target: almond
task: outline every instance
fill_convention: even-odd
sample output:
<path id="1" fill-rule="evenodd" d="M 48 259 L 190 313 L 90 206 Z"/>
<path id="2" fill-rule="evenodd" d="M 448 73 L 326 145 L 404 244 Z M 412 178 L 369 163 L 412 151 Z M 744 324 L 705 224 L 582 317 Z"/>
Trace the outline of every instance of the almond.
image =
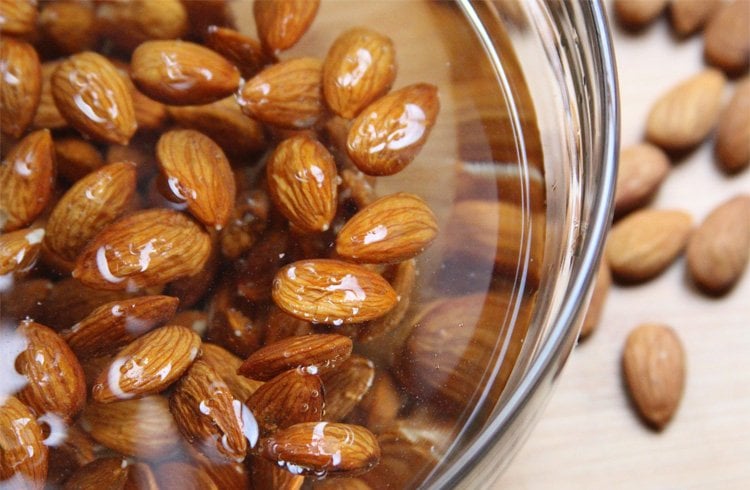
<path id="1" fill-rule="evenodd" d="M 42 228 L 27 228 L 4 234 L 0 234 L 0 276 L 12 273 L 21 274 L 26 272 L 33 268 L 36 263 L 41 247 L 42 240 L 46 231 Z"/>
<path id="2" fill-rule="evenodd" d="M 193 43 L 176 40 L 168 41 L 148 41 L 140 44 L 133 54 L 131 62 L 131 77 L 137 88 L 149 97 L 157 101 L 173 105 L 195 105 L 211 103 L 227 97 L 236 91 L 240 82 L 240 74 L 236 67 L 214 51 Z"/>
<path id="3" fill-rule="evenodd" d="M 725 108 L 719 121 L 716 140 L 716 151 L 721 168 L 728 173 L 738 172 L 750 165 L 750 78 L 747 77 L 737 84 L 733 96 Z"/>
<path id="4" fill-rule="evenodd" d="M 188 210 L 206 225 L 220 229 L 228 222 L 235 198 L 235 181 L 229 163 L 220 147 L 209 138 L 201 133 L 193 130 L 173 130 L 161 135 L 156 150 L 159 166 L 173 193 L 187 202 Z"/>
<path id="5" fill-rule="evenodd" d="M 242 34 L 233 29 L 212 25 L 207 28 L 205 36 L 205 45 L 222 55 L 236 66 L 240 71 L 243 77 L 247 79 L 252 77 L 263 68 L 263 66 L 273 61 L 273 57 L 268 57 L 264 52 L 260 42 L 252 38 Z"/>
<path id="6" fill-rule="evenodd" d="M 167 109 L 165 105 L 150 98 L 139 91 L 135 86 L 130 77 L 130 66 L 122 61 L 112 59 L 111 61 L 117 69 L 130 91 L 132 96 L 136 121 L 139 129 L 154 131 L 162 128 L 168 118 Z"/>
<path id="7" fill-rule="evenodd" d="M 186 8 L 179 0 L 161 0 L 157 2 L 150 0 L 132 0 L 127 2 L 100 2 L 97 11 L 97 20 L 99 24 L 99 30 L 103 33 L 119 47 L 126 50 L 131 50 L 143 42 L 154 39 L 171 39 L 183 37 L 188 32 L 188 20 Z"/>
<path id="8" fill-rule="evenodd" d="M 638 410 L 646 422 L 655 429 L 661 430 L 672 418 L 681 400 L 685 382 L 685 355 L 680 341 L 675 331 L 667 326 L 655 324 L 644 324 L 631 331 L 627 338 L 622 359 L 623 372 L 628 390 Z"/>
<path id="9" fill-rule="evenodd" d="M 686 150 L 698 144 L 705 139 L 717 123 L 726 79 L 720 71 L 713 69 L 707 69 L 680 83 L 658 99 L 651 109 L 647 119 L 646 134 L 647 139 L 667 150 Z"/>
<path id="10" fill-rule="evenodd" d="M 132 214 L 107 226 L 84 248 L 77 260 L 73 276 L 88 286 L 111 290 L 153 286 L 198 273 L 202 268 L 211 253 L 211 242 L 208 234 L 189 218 L 177 212 L 163 209 L 153 209 Z"/>
<path id="11" fill-rule="evenodd" d="M 392 376 L 387 372 L 378 370 L 376 373 L 371 387 L 361 400 L 356 409 L 356 415 L 355 420 L 361 421 L 363 425 L 369 428 L 376 433 L 379 433 L 392 424 L 397 417 L 402 405 L 401 397 L 398 390 L 396 383 Z"/>
<path id="12" fill-rule="evenodd" d="M 721 0 L 671 0 L 670 5 L 670 18 L 673 29 L 679 36 L 687 36 L 702 28 L 715 12 L 720 8 Z"/>
<path id="13" fill-rule="evenodd" d="M 307 136 L 297 136 L 285 140 L 278 145 L 269 159 L 266 167 L 269 193 L 274 202 L 283 215 L 302 231 L 310 233 L 328 230 L 336 212 L 337 178 L 336 164 L 332 156 L 321 143 Z"/>
<path id="14" fill-rule="evenodd" d="M 319 0 L 266 0 L 254 2 L 253 11 L 259 36 L 267 51 L 274 54 L 292 47 L 301 38 L 311 25 L 319 8 Z"/>
<path id="15" fill-rule="evenodd" d="M 204 470 L 183 462 L 173 461 L 160 464 L 156 471 L 159 490 L 220 490 L 216 484 Z"/>
<path id="16" fill-rule="evenodd" d="M 347 153 L 361 171 L 369 175 L 392 175 L 402 170 L 412 161 L 424 145 L 433 126 L 439 110 L 437 86 L 421 83 L 408 86 L 393 92 L 377 100 L 365 108 L 353 122 L 347 138 Z"/>
<path id="17" fill-rule="evenodd" d="M 248 444 L 243 433 L 245 417 L 241 411 L 246 410 L 239 401 L 235 400 L 229 388 L 216 371 L 207 363 L 198 359 L 185 374 L 170 397 L 169 403 L 170 409 L 180 430 L 187 440 L 211 459 L 217 458 L 240 462 L 244 460 Z"/>
<path id="18" fill-rule="evenodd" d="M 294 425 L 288 428 L 279 430 L 270 437 L 261 441 L 259 448 L 263 457 L 275 461 L 280 465 L 304 474 L 314 474 L 320 472 L 329 475 L 355 475 L 368 471 L 379 462 L 380 448 L 374 435 L 364 427 L 353 425 L 324 422 L 308 422 Z"/>
<path id="19" fill-rule="evenodd" d="M 92 49 L 97 41 L 98 35 L 95 12 L 91 5 L 77 2 L 44 2 L 39 17 L 39 25 L 44 40 L 52 45 L 61 53 L 68 55 Z"/>
<path id="20" fill-rule="evenodd" d="M 750 195 L 744 194 L 735 197 L 723 203 L 713 210 L 691 236 L 686 251 L 688 269 L 691 277 L 700 288 L 710 293 L 719 294 L 726 292 L 740 279 L 747 265 L 750 254 Z"/>
<path id="21" fill-rule="evenodd" d="M 594 331 L 598 325 L 612 281 L 609 267 L 606 261 L 602 260 L 597 270 L 590 301 L 581 327 L 580 336 L 581 339 L 588 337 Z"/>
<path id="22" fill-rule="evenodd" d="M 179 302 L 177 298 L 166 296 L 144 296 L 126 300 L 122 300 L 106 303 L 98 307 L 82 320 L 63 333 L 63 337 L 73 351 L 81 358 L 94 357 L 112 353 L 133 341 L 141 335 L 165 323 L 173 317 Z"/>
<path id="23" fill-rule="evenodd" d="M 238 370 L 242 364 L 242 360 L 227 350 L 217 345 L 210 343 L 203 343 L 201 360 L 212 367 L 227 385 L 236 399 L 244 402 L 256 391 L 263 385 L 263 381 L 257 381 L 237 374 Z"/>
<path id="24" fill-rule="evenodd" d="M 644 27 L 649 24 L 657 18 L 667 6 L 669 0 L 615 0 L 613 4 L 617 19 L 631 29 L 638 29 Z"/>
<path id="25" fill-rule="evenodd" d="M 264 489 L 293 490 L 300 490 L 305 481 L 303 476 L 294 474 L 279 466 L 273 461 L 269 461 L 260 457 L 253 457 L 251 467 L 253 484 L 255 488 Z"/>
<path id="26" fill-rule="evenodd" d="M 286 313 L 275 305 L 270 308 L 270 312 L 267 319 L 266 330 L 263 341 L 265 345 L 269 345 L 286 338 L 297 336 L 307 335 L 315 332 L 313 324 L 304 320 L 299 319 Z"/>
<path id="27" fill-rule="evenodd" d="M 202 473 L 205 473 L 216 486 L 217 490 L 224 489 L 240 489 L 249 488 L 251 484 L 249 475 L 250 471 L 245 463 L 229 462 L 225 460 L 212 460 L 196 450 L 188 446 L 188 452 Z"/>
<path id="28" fill-rule="evenodd" d="M 0 403 L 0 459 L 0 482 L 3 487 L 39 489 L 43 489 L 48 469 L 48 448 L 43 442 L 45 438 L 34 416 L 24 404 L 14 397 L 8 395 Z"/>
<path id="29" fill-rule="evenodd" d="M 121 457 L 108 457 L 97 459 L 75 471 L 71 477 L 66 481 L 63 487 L 66 490 L 82 490 L 92 488 L 105 488 L 115 490 L 125 490 L 127 483 L 130 470 L 130 466 L 127 460 Z"/>
<path id="30" fill-rule="evenodd" d="M 38 15 L 37 6 L 37 0 L 0 0 L 0 32 L 6 35 L 24 35 L 33 33 L 36 25 Z"/>
<path id="31" fill-rule="evenodd" d="M 435 239 L 438 229 L 435 216 L 423 199 L 413 194 L 399 192 L 379 199 L 358 212 L 342 227 L 336 239 L 336 252 L 343 257 L 359 262 L 376 263 L 386 263 L 399 262 L 418 256 Z"/>
<path id="32" fill-rule="evenodd" d="M 4 232 L 13 231 L 27 226 L 36 219 L 46 206 L 50 199 L 54 188 L 55 168 L 55 162 L 52 138 L 48 130 L 41 130 L 27 135 L 12 148 L 0 167 L 0 231 Z"/>
<path id="33" fill-rule="evenodd" d="M 28 406 L 39 416 L 50 413 L 58 416 L 69 422 L 82 409 L 86 399 L 86 390 L 83 370 L 75 355 L 60 336 L 46 326 L 30 321 L 23 321 L 18 331 L 27 338 L 28 343 L 25 351 L 20 354 L 16 360 L 17 371 L 28 379 L 29 384 L 18 394 L 18 398 Z"/>
<path id="34" fill-rule="evenodd" d="M 246 254 L 258 241 L 268 225 L 268 220 L 271 210 L 270 198 L 264 189 L 252 189 L 248 190 L 238 191 L 232 214 L 226 227 L 221 231 L 220 238 L 221 252 L 224 257 L 230 260 L 235 260 Z"/>
<path id="35" fill-rule="evenodd" d="M 661 273 L 680 255 L 687 243 L 692 226 L 692 217 L 684 211 L 647 209 L 631 214 L 613 227 L 609 235 L 605 250 L 606 257 L 612 272 L 618 279 L 629 282 L 645 281 Z"/>
<path id="36" fill-rule="evenodd" d="M 0 44 L 0 78 L 3 82 L 0 86 L 0 126 L 2 132 L 10 135 L 15 138 L 20 138 L 32 122 L 36 113 L 40 101 L 42 80 L 41 69 L 39 58 L 33 46 L 25 42 L 11 38 L 5 37 Z"/>
<path id="37" fill-rule="evenodd" d="M 272 292 L 273 300 L 281 309 L 294 316 L 308 321 L 338 325 L 349 323 L 360 323 L 383 316 L 396 306 L 398 299 L 395 292 L 385 279 L 365 267 L 336 260 L 316 259 L 295 262 L 284 267 L 278 271 L 274 279 Z"/>
<path id="38" fill-rule="evenodd" d="M 207 334 L 207 339 L 224 347 L 239 356 L 245 357 L 258 349 L 261 345 L 264 328 L 264 314 L 255 308 L 242 308 L 248 305 L 238 297 L 230 282 L 225 282 L 217 287 L 209 306 L 209 324 Z M 244 314 L 243 309 L 249 314 Z"/>
<path id="39" fill-rule="evenodd" d="M 77 425 L 71 425 L 66 428 L 65 436 L 63 441 L 49 449 L 49 469 L 48 473 L 49 483 L 58 485 L 67 479 L 75 471 L 96 459 L 94 452 L 95 442 Z"/>
<path id="40" fill-rule="evenodd" d="M 49 61 L 42 63 L 41 68 L 42 85 L 39 103 L 32 125 L 35 129 L 57 129 L 66 127 L 68 124 L 59 111 L 55 103 L 52 93 L 52 76 L 62 61 Z"/>
<path id="41" fill-rule="evenodd" d="M 98 169 L 104 165 L 104 161 L 101 154 L 97 148 L 90 143 L 78 137 L 66 137 L 55 139 L 54 144 L 57 166 L 57 171 L 60 176 L 72 184 L 86 175 Z"/>
<path id="42" fill-rule="evenodd" d="M 244 84 L 238 96 L 238 103 L 246 115 L 259 121 L 287 129 L 303 129 L 312 127 L 322 115 L 324 111 L 322 96 L 322 61 L 314 58 L 297 58 L 280 62 L 265 69 Z"/>
<path id="43" fill-rule="evenodd" d="M 615 216 L 621 216 L 635 209 L 644 205 L 652 199 L 667 176 L 671 167 L 669 157 L 656 146 L 646 143 L 642 143 L 623 149 L 620 154 L 614 204 L 615 210 Z"/>
<path id="44" fill-rule="evenodd" d="M 239 374 L 258 380 L 267 381 L 288 370 L 298 368 L 304 368 L 309 374 L 320 374 L 333 369 L 350 356 L 352 348 L 352 341 L 346 337 L 334 334 L 313 334 L 287 338 L 261 348 L 246 359 L 238 370 Z"/>
<path id="45" fill-rule="evenodd" d="M 704 33 L 704 56 L 709 63 L 732 75 L 741 73 L 747 70 L 750 63 L 750 22 L 746 22 L 750 16 L 750 3 L 744 0 L 734 0 L 729 2 L 724 2 L 716 13 L 712 17 L 706 26 Z"/>
<path id="46" fill-rule="evenodd" d="M 395 48 L 390 38 L 366 28 L 354 28 L 343 33 L 335 40 L 328 53 L 323 66 L 323 91 L 328 106 L 337 114 L 345 118 L 350 119 L 357 115 L 362 109 L 389 90 L 396 76 Z"/>
<path id="47" fill-rule="evenodd" d="M 129 490 L 131 488 L 146 490 L 159 490 L 155 475 L 149 466 L 144 463 L 133 463 L 129 465 L 128 481 L 127 481 L 125 490 Z"/>
<path id="48" fill-rule="evenodd" d="M 372 386 L 375 370 L 373 363 L 369 359 L 355 355 L 346 360 L 334 371 L 328 372 L 322 376 L 323 385 L 325 389 L 325 420 L 334 422 L 343 420 L 350 413 Z"/>
<path id="49" fill-rule="evenodd" d="M 161 460 L 175 455 L 180 449 L 181 437 L 176 424 L 170 412 L 167 399 L 162 396 L 154 395 L 138 399 L 121 401 L 106 404 L 92 403 L 87 406 L 82 415 L 83 423 L 91 437 L 100 444 L 119 453 L 148 460 Z"/>
<path id="50" fill-rule="evenodd" d="M 75 183 L 63 196 L 54 208 L 47 222 L 47 234 L 45 238 L 45 246 L 64 260 L 73 262 L 83 249 L 96 234 L 131 208 L 136 186 L 136 173 L 134 164 L 126 162 L 107 165 L 98 170 L 87 175 Z"/>
<path id="51" fill-rule="evenodd" d="M 137 339 L 120 351 L 109 365 L 104 368 L 97 379 L 92 391 L 94 401 L 101 403 L 106 403 L 154 394 L 163 390 L 175 381 L 188 369 L 199 352 L 200 339 L 193 331 L 181 326 L 165 326 L 150 332 Z"/>

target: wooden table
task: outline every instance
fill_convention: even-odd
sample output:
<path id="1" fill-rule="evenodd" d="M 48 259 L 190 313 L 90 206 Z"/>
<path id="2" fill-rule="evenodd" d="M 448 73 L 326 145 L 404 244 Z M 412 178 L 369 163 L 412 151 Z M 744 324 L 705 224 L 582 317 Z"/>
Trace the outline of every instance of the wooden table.
<path id="1" fill-rule="evenodd" d="M 638 287 L 613 287 L 598 330 L 575 349 L 540 420 L 527 441 L 495 488 L 528 489 L 609 489 L 613 488 L 664 489 L 711 489 L 750 488 L 750 269 L 732 293 L 716 300 L 698 293 L 687 279 L 684 260 L 680 259 L 658 278 Z M 655 100 L 676 83 L 703 68 L 701 36 L 682 41 L 673 38 L 665 17 L 639 34 L 627 34 L 614 25 L 615 46 L 620 77 L 623 147 L 641 141 L 647 113 Z M 661 434 L 646 429 L 632 410 L 620 379 L 621 350 L 628 332 L 642 322 L 664 322 L 676 329 L 684 344 L 688 361 L 686 391 L 677 415 Z M 729 178 L 714 167 L 713 142 L 708 142 L 676 164 L 652 206 L 688 210 L 699 223 L 713 207 L 740 192 L 750 193 L 750 170 Z"/>

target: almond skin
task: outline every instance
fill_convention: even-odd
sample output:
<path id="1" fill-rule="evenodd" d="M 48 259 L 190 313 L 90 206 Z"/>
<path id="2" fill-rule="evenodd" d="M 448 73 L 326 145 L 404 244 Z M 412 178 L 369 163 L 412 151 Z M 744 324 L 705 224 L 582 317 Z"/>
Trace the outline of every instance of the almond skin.
<path id="1" fill-rule="evenodd" d="M 61 115 L 73 127 L 87 137 L 107 143 L 126 145 L 137 130 L 132 94 L 112 63 L 104 57 L 94 52 L 82 52 L 74 55 L 61 63 L 56 69 L 51 78 L 51 90 L 56 105 Z"/>
<path id="2" fill-rule="evenodd" d="M 716 139 L 716 152 L 720 166 L 726 173 L 735 173 L 747 168 L 750 163 L 750 78 L 747 77 L 737 83 L 733 96 L 724 110 L 720 119 Z"/>
<path id="3" fill-rule="evenodd" d="M 615 216 L 622 216 L 631 211 L 644 205 L 652 199 L 669 173 L 671 166 L 668 156 L 656 146 L 647 143 L 643 143 L 632 146 L 621 151 L 620 155 L 614 205 L 615 209 Z"/>
<path id="4" fill-rule="evenodd" d="M 671 0 L 669 8 L 670 10 L 670 18 L 673 29 L 680 36 L 687 36 L 702 28 L 715 12 L 720 8 L 721 0 Z"/>
<path id="5" fill-rule="evenodd" d="M 236 67 L 214 51 L 193 43 L 175 40 L 168 41 L 150 41 L 140 44 L 133 54 L 131 62 L 131 78 L 139 90 L 149 97 L 157 101 L 172 105 L 197 105 L 211 103 L 227 97 L 236 91 L 240 82 L 240 74 Z"/>
<path id="6" fill-rule="evenodd" d="M 304 368 L 306 372 L 313 374 L 320 374 L 333 369 L 350 356 L 352 348 L 352 341 L 348 337 L 334 334 L 312 334 L 286 338 L 262 348 L 249 356 L 238 369 L 238 373 L 253 379 L 267 381 L 288 370 L 298 368 Z"/>
<path id="7" fill-rule="evenodd" d="M 191 330 L 181 326 L 165 326 L 143 335 L 121 350 L 99 375 L 92 390 L 93 399 L 100 403 L 108 403 L 158 393 L 177 380 L 191 365 L 199 352 L 200 337 Z"/>
<path id="8" fill-rule="evenodd" d="M 52 76 L 61 62 L 59 60 L 43 62 L 41 66 L 42 85 L 39 104 L 31 127 L 38 129 L 57 129 L 67 127 L 68 123 L 61 115 L 55 103 L 52 93 Z"/>
<path id="9" fill-rule="evenodd" d="M 25 42 L 11 38 L 5 37 L 0 44 L 0 78 L 3 82 L 0 86 L 0 126 L 2 132 L 10 135 L 15 138 L 20 138 L 34 119 L 40 99 L 42 82 L 41 67 L 39 58 L 34 47 Z"/>
<path id="10" fill-rule="evenodd" d="M 113 290 L 160 285 L 182 277 L 194 275 L 201 271 L 211 252 L 211 240 L 207 233 L 189 218 L 175 211 L 163 209 L 153 209 L 132 214 L 107 226 L 84 248 L 77 260 L 73 275 L 87 286 Z"/>
<path id="11" fill-rule="evenodd" d="M 66 490 L 80 490 L 91 488 L 125 489 L 127 484 L 130 467 L 126 459 L 119 457 L 106 457 L 97 459 L 75 471 L 66 481 L 63 488 Z"/>
<path id="12" fill-rule="evenodd" d="M 188 32 L 188 18 L 186 8 L 180 0 L 162 0 L 155 2 L 148 0 L 133 0 L 126 2 L 101 2 L 97 10 L 97 18 L 100 31 L 118 46 L 129 51 L 145 41 L 156 39 L 171 39 L 183 37 Z"/>
<path id="13" fill-rule="evenodd" d="M 712 17 L 706 26 L 704 33 L 704 57 L 711 64 L 723 70 L 729 74 L 735 75 L 747 70 L 750 63 L 750 22 L 747 21 L 750 16 L 750 3 L 744 0 L 736 0 L 728 2 L 724 2 L 716 13 Z"/>
<path id="14" fill-rule="evenodd" d="M 48 448 L 43 442 L 45 438 L 34 416 L 24 404 L 14 397 L 8 395 L 0 404 L 0 463 L 0 482 L 9 483 L 9 488 L 23 488 L 42 489 L 46 480 L 48 467 Z M 13 478 L 13 483 L 9 482 Z"/>
<path id="15" fill-rule="evenodd" d="M 708 69 L 680 83 L 658 99 L 651 109 L 647 120 L 646 135 L 648 140 L 665 149 L 672 151 L 689 149 L 704 140 L 717 123 L 720 110 L 723 91 L 726 83 L 726 78 L 719 70 Z"/>
<path id="16" fill-rule="evenodd" d="M 437 86 L 421 83 L 408 86 L 393 92 L 377 100 L 365 108 L 353 122 L 348 134 L 346 147 L 348 155 L 361 171 L 369 175 L 392 175 L 402 170 L 412 161 L 424 145 L 436 119 L 440 107 L 438 97 Z"/>
<path id="17" fill-rule="evenodd" d="M 205 36 L 205 42 L 207 46 L 220 54 L 235 65 L 240 71 L 243 77 L 247 79 L 251 78 L 273 59 L 265 54 L 260 42 L 250 37 L 244 35 L 233 29 L 212 25 L 207 28 Z"/>
<path id="18" fill-rule="evenodd" d="M 37 0 L 0 0 L 0 33 L 12 35 L 23 35 L 30 34 L 34 31 L 36 24 L 38 15 L 37 4 Z"/>
<path id="19" fill-rule="evenodd" d="M 266 169 L 270 197 L 284 216 L 300 230 L 309 233 L 327 231 L 336 213 L 337 193 L 337 169 L 333 157 L 321 143 L 307 136 L 295 136 L 280 143 L 269 158 Z"/>
<path id="20" fill-rule="evenodd" d="M 436 218 L 423 199 L 415 195 L 401 192 L 380 198 L 354 215 L 341 229 L 336 239 L 336 252 L 343 257 L 357 262 L 374 263 L 391 263 L 404 261 L 419 255 L 430 245 L 437 235 L 438 229 Z"/>
<path id="21" fill-rule="evenodd" d="M 669 0 L 615 0 L 613 4 L 618 20 L 629 28 L 634 29 L 639 29 L 644 27 L 649 24 L 657 18 L 667 6 Z"/>
<path id="22" fill-rule="evenodd" d="M 280 51 L 288 49 L 294 45 L 301 38 L 311 25 L 319 8 L 319 0 L 266 0 L 253 3 L 253 12 L 259 37 L 268 52 L 276 54 Z"/>
<path id="23" fill-rule="evenodd" d="M 277 272 L 273 282 L 272 297 L 278 307 L 297 318 L 314 322 L 338 325 L 350 323 L 360 323 L 383 316 L 396 306 L 398 299 L 395 292 L 385 279 L 365 267 L 336 260 L 322 259 L 293 262 Z"/>
<path id="24" fill-rule="evenodd" d="M 343 33 L 335 40 L 328 53 L 323 66 L 323 90 L 326 102 L 333 112 L 345 118 L 350 119 L 357 115 L 362 109 L 389 90 L 396 76 L 395 48 L 391 39 L 372 30 L 364 28 L 354 28 Z"/>
<path id="25" fill-rule="evenodd" d="M 8 233 L 0 234 L 0 276 L 12 273 L 21 274 L 30 270 L 36 263 L 41 247 L 42 240 L 45 232 L 43 228 L 27 228 Z"/>
<path id="26" fill-rule="evenodd" d="M 605 251 L 607 261 L 614 276 L 623 281 L 630 282 L 644 281 L 654 277 L 666 269 L 680 254 L 686 246 L 692 226 L 692 219 L 690 215 L 682 211 L 648 209 L 631 214 L 614 226 L 610 232 Z"/>
<path id="27" fill-rule="evenodd" d="M 661 430 L 672 418 L 681 400 L 685 382 L 685 355 L 680 341 L 673 329 L 666 326 L 654 324 L 645 324 L 633 329 L 626 340 L 622 360 L 623 373 L 628 390 L 639 412 L 646 422 L 656 430 Z"/>
<path id="28" fill-rule="evenodd" d="M 335 370 L 322 375 L 323 384 L 325 391 L 325 420 L 334 422 L 343 420 L 355 407 L 372 386 L 375 373 L 374 365 L 369 359 L 359 356 L 352 356 Z"/>
<path id="29" fill-rule="evenodd" d="M 709 214 L 692 235 L 688 243 L 686 253 L 688 270 L 694 282 L 703 290 L 712 294 L 722 294 L 729 290 L 739 280 L 747 266 L 750 250 L 750 195 L 740 195 L 721 204 Z"/>
<path id="30" fill-rule="evenodd" d="M 57 172 L 60 177 L 71 183 L 78 181 L 86 175 L 100 168 L 104 165 L 104 161 L 100 152 L 95 146 L 79 137 L 66 137 L 54 139 L 54 144 L 57 166 Z"/>
<path id="31" fill-rule="evenodd" d="M 227 350 L 215 344 L 204 342 L 202 345 L 202 353 L 201 360 L 211 366 L 228 386 L 236 399 L 242 401 L 246 400 L 263 385 L 263 381 L 257 381 L 238 374 L 237 372 L 242 363 L 242 360 Z"/>
<path id="32" fill-rule="evenodd" d="M 227 159 L 220 147 L 208 137 L 197 131 L 191 130 L 172 130 L 162 135 L 157 145 L 156 152 L 160 169 L 174 195 L 184 199 L 190 212 L 204 224 L 219 229 L 226 225 L 233 208 L 235 197 L 235 184 L 234 175 Z"/>

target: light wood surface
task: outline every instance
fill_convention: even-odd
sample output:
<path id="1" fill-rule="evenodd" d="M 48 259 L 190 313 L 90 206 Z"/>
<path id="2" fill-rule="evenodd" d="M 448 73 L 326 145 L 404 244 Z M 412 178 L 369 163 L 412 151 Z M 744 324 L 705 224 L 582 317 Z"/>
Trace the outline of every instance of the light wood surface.
<path id="1" fill-rule="evenodd" d="M 750 270 L 731 293 L 719 299 L 705 297 L 693 288 L 686 276 L 685 261 L 681 259 L 655 280 L 636 287 L 612 287 L 598 330 L 575 349 L 539 422 L 495 488 L 538 489 L 741 489 L 750 487 Z M 629 35 L 613 25 L 621 93 L 622 146 L 641 141 L 646 117 L 653 102 L 674 84 L 703 68 L 701 36 L 679 41 L 672 36 L 665 16 L 641 33 Z M 688 361 L 686 391 L 677 415 L 662 433 L 655 433 L 644 427 L 630 406 L 620 378 L 621 350 L 628 332 L 641 322 L 663 322 L 675 328 L 683 341 Z M 659 208 L 679 208 L 689 211 L 699 223 L 714 206 L 741 192 L 750 193 L 750 170 L 729 178 L 714 166 L 712 140 L 676 163 L 652 206 Z M 725 94 L 729 97 L 733 83 Z"/>

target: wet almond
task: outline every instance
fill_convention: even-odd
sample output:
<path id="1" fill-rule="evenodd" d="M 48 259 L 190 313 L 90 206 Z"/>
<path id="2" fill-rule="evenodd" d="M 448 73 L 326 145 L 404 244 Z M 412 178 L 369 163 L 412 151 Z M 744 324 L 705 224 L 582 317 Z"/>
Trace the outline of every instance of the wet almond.
<path id="1" fill-rule="evenodd" d="M 77 2 L 44 2 L 39 15 L 39 26 L 44 40 L 55 47 L 57 51 L 67 55 L 91 49 L 96 43 L 98 36 L 96 25 L 96 15 L 93 7 L 89 4 Z"/>
<path id="2" fill-rule="evenodd" d="M 257 381 L 238 374 L 238 370 L 242 363 L 242 360 L 227 350 L 215 344 L 204 342 L 201 347 L 202 353 L 201 360 L 211 366 L 228 386 L 236 399 L 244 402 L 259 388 L 263 385 L 263 381 Z"/>
<path id="3" fill-rule="evenodd" d="M 10 273 L 21 274 L 30 270 L 36 263 L 41 247 L 42 240 L 45 232 L 43 228 L 27 228 L 8 233 L 0 234 L 0 276 L 5 275 Z"/>
<path id="4" fill-rule="evenodd" d="M 6 35 L 23 35 L 30 34 L 34 31 L 38 17 L 37 0 L 0 0 L 0 32 Z"/>
<path id="5" fill-rule="evenodd" d="M 259 41 L 227 27 L 222 27 L 213 25 L 208 27 L 205 36 L 205 42 L 207 46 L 220 54 L 235 65 L 240 71 L 244 78 L 249 79 L 259 72 L 265 65 L 273 61 L 273 58 L 266 55 Z"/>
<path id="6" fill-rule="evenodd" d="M 43 488 L 47 476 L 48 464 L 48 449 L 44 442 L 45 437 L 34 416 L 25 405 L 13 396 L 7 396 L 0 403 L 0 441 L 2 449 L 0 453 L 0 481 L 4 484 L 10 480 L 14 481 L 12 488 Z"/>
<path id="7" fill-rule="evenodd" d="M 350 357 L 335 370 L 323 375 L 322 379 L 325 390 L 325 420 L 334 422 L 343 420 L 350 413 L 372 386 L 375 373 L 374 365 L 369 359 L 356 355 Z"/>
<path id="8" fill-rule="evenodd" d="M 301 38 L 311 25 L 319 8 L 320 0 L 267 0 L 255 2 L 253 8 L 254 15 L 259 37 L 268 52 L 274 54 L 292 47 Z"/>
<path id="9" fill-rule="evenodd" d="M 33 120 L 40 101 L 42 80 L 41 69 L 39 58 L 34 47 L 25 42 L 11 38 L 5 37 L 0 44 L 0 78 L 3 82 L 0 86 L 0 126 L 2 132 L 10 135 L 15 138 L 21 137 Z"/>
<path id="10" fill-rule="evenodd" d="M 104 161 L 100 152 L 95 146 L 81 138 L 77 137 L 64 137 L 54 139 L 54 144 L 57 166 L 57 172 L 60 177 L 71 183 L 75 182 L 104 165 Z"/>
<path id="11" fill-rule="evenodd" d="M 98 29 L 120 48 L 129 51 L 145 41 L 157 39 L 171 39 L 183 37 L 188 32 L 188 15 L 185 7 L 180 0 L 160 0 L 156 2 L 149 0 L 132 0 L 125 2 L 102 2 L 98 5 L 97 12 Z"/>

